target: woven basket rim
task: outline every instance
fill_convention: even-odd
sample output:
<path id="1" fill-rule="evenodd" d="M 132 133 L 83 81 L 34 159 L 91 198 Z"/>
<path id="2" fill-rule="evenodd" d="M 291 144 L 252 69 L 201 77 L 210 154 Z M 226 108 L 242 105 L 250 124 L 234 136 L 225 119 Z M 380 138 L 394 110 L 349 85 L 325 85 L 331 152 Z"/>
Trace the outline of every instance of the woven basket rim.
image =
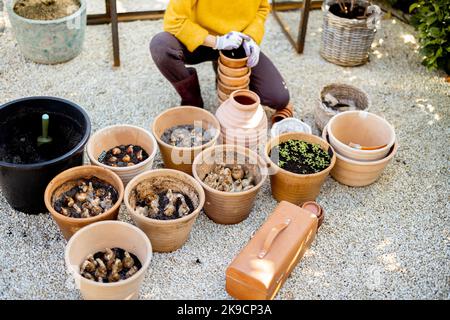
<path id="1" fill-rule="evenodd" d="M 363 19 L 356 19 L 354 18 L 352 19 L 340 17 L 334 14 L 330 11 L 329 12 L 329 8 L 332 4 L 336 4 L 338 2 L 335 0 L 327 0 L 329 1 L 324 1 L 322 5 L 322 11 L 323 9 L 325 15 L 340 22 L 341 23 L 345 23 L 353 25 L 367 25 L 367 18 Z M 362 2 L 366 4 L 366 8 L 371 5 L 371 2 L 367 0 L 358 0 L 358 4 Z"/>
<path id="2" fill-rule="evenodd" d="M 346 87 L 356 91 L 362 92 L 361 93 L 366 97 L 367 101 L 367 107 L 361 110 L 368 110 L 371 106 L 371 101 L 370 97 L 365 90 L 362 89 L 353 85 L 347 83 L 343 83 L 335 82 L 334 83 L 330 83 L 323 86 L 320 91 L 319 94 L 318 100 L 316 100 L 318 103 L 320 108 L 321 108 L 326 111 L 330 110 L 328 109 L 327 109 L 323 106 L 322 101 L 324 94 L 325 90 L 335 87 Z"/>

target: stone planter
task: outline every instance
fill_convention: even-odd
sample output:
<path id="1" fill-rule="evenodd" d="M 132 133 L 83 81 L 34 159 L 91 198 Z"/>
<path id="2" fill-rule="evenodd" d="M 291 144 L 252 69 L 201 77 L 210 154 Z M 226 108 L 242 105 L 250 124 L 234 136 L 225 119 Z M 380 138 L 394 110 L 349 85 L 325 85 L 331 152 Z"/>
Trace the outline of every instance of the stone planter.
<path id="1" fill-rule="evenodd" d="M 55 64 L 68 61 L 79 55 L 82 50 L 84 40 L 86 25 L 86 0 L 79 0 L 81 5 L 78 11 L 69 16 L 54 20 L 33 20 L 22 17 L 15 13 L 14 6 L 17 0 L 11 0 L 6 3 L 8 13 L 12 28 L 22 54 L 27 58 L 35 62 L 45 64 Z"/>

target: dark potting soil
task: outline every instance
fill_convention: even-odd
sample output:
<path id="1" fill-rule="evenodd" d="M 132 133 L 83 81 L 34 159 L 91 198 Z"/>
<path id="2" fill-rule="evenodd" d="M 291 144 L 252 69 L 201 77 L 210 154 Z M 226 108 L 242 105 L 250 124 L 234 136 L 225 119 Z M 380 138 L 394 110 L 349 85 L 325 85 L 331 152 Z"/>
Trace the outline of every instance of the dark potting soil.
<path id="1" fill-rule="evenodd" d="M 122 145 L 114 147 L 107 151 L 103 151 L 99 156 L 98 161 L 106 165 L 114 167 L 121 167 L 132 166 L 137 164 L 147 159 L 149 156 L 148 154 L 142 147 L 129 144 L 130 145 Z"/>
<path id="2" fill-rule="evenodd" d="M 289 140 L 282 143 L 272 149 L 270 155 L 273 162 L 278 164 L 279 167 L 288 171 L 299 174 L 308 174 L 317 173 L 327 168 L 331 162 L 331 157 L 328 152 L 323 150 L 320 145 L 299 140 Z"/>
<path id="3" fill-rule="evenodd" d="M 93 177 L 89 179 L 80 179 L 76 181 L 76 185 L 59 196 L 53 204 L 54 209 L 59 213 L 72 218 L 86 218 L 99 215 L 105 212 L 115 205 L 118 199 L 118 193 L 116 189 L 108 183 L 96 177 Z"/>
<path id="4" fill-rule="evenodd" d="M 244 47 L 241 45 L 239 48 L 231 50 L 222 50 L 221 52 L 227 57 L 231 59 L 239 59 L 246 58 L 247 56 Z"/>
<path id="5" fill-rule="evenodd" d="M 179 209 L 182 204 L 182 200 L 178 197 L 173 204 L 175 207 L 175 212 L 173 215 L 169 216 L 164 213 L 166 207 L 170 201 L 166 195 L 168 191 L 164 191 L 157 194 L 159 198 L 158 205 L 159 212 L 155 215 L 152 215 L 151 218 L 161 220 L 173 220 L 179 218 L 177 214 Z M 191 214 L 195 209 L 192 201 L 189 196 L 183 193 L 179 192 L 174 192 L 174 194 L 177 193 L 181 194 L 185 198 L 185 202 L 189 209 L 189 214 Z M 136 207 L 146 207 L 147 205 L 145 199 L 139 198 L 136 203 Z"/>
<path id="6" fill-rule="evenodd" d="M 37 142 L 37 138 L 42 135 L 42 114 L 30 112 L 24 116 L 13 117 L 6 119 L 0 119 L 0 126 L 2 130 L 0 137 L 0 161 L 16 164 L 31 164 L 45 162 L 59 157 L 65 154 L 74 148 L 82 140 L 82 125 L 62 114 L 54 114 L 50 113 L 49 130 L 48 135 L 53 139 L 52 142 L 38 146 Z"/>
<path id="7" fill-rule="evenodd" d="M 53 20 L 65 17 L 70 15 L 76 12 L 80 7 L 80 2 L 77 0 L 18 0 L 14 6 L 14 11 L 19 15 L 23 17 L 28 19 L 39 20 Z"/>
<path id="8" fill-rule="evenodd" d="M 168 144 L 178 147 L 190 147 L 199 146 L 207 143 L 212 140 L 215 134 L 215 129 L 205 129 L 201 127 L 192 125 L 179 125 L 168 129 L 166 129 L 161 137 L 161 140 Z"/>
<path id="9" fill-rule="evenodd" d="M 363 7 L 355 4 L 352 11 L 350 11 L 350 9 L 351 5 L 350 2 L 346 3 L 345 2 L 346 11 L 342 11 L 339 5 L 339 4 L 336 3 L 330 6 L 329 11 L 335 15 L 342 18 L 353 19 L 366 19 L 365 15 L 366 7 Z"/>
<path id="10" fill-rule="evenodd" d="M 130 266 L 130 261 L 126 259 L 125 250 L 120 248 L 112 248 L 111 250 L 113 254 L 112 256 L 108 256 L 106 250 L 97 252 L 90 257 L 85 260 L 95 265 L 96 263 L 95 269 L 90 271 L 86 270 L 86 266 L 80 265 L 80 272 L 85 278 L 99 282 L 107 283 L 111 282 L 115 282 L 129 278 L 142 268 L 142 265 L 140 261 L 137 256 L 130 252 L 128 252 L 129 256 L 133 259 L 132 266 Z M 106 276 L 104 270 L 103 271 L 104 277 L 97 277 L 102 273 L 99 269 L 99 265 L 97 259 L 101 260 L 106 268 Z M 118 259 L 121 261 L 119 265 L 122 265 L 118 269 L 114 270 L 114 262 Z M 113 274 L 116 270 L 117 274 L 116 278 L 112 277 L 112 274 Z"/>

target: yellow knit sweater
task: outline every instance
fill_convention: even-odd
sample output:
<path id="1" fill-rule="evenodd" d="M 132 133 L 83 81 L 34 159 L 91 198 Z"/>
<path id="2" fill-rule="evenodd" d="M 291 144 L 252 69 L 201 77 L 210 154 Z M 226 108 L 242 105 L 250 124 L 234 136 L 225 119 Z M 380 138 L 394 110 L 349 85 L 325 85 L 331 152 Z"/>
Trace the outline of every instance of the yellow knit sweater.
<path id="1" fill-rule="evenodd" d="M 169 4 L 164 17 L 164 30 L 174 35 L 187 47 L 189 51 L 193 51 L 203 43 L 208 34 L 217 35 L 223 35 L 231 31 L 237 31 L 242 32 L 252 37 L 257 43 L 261 43 L 264 33 L 264 24 L 267 16 L 270 10 L 270 6 L 267 0 L 170 0 Z"/>

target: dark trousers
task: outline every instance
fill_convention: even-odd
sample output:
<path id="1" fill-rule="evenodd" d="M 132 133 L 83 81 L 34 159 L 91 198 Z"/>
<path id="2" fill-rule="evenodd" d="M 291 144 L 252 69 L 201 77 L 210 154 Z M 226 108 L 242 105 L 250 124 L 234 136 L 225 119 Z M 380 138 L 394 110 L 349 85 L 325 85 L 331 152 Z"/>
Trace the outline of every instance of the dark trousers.
<path id="1" fill-rule="evenodd" d="M 161 32 L 153 37 L 150 44 L 150 49 L 153 60 L 160 71 L 169 82 L 177 89 L 177 83 L 181 83 L 191 76 L 191 72 L 185 65 L 193 65 L 208 61 L 216 62 L 219 56 L 219 52 L 209 47 L 203 46 L 198 47 L 195 51 L 191 52 L 174 36 L 167 32 Z M 261 52 L 259 62 L 252 70 L 250 81 L 250 90 L 254 91 L 261 98 L 261 104 L 276 109 L 283 109 L 290 101 L 289 92 L 281 75 L 274 65 L 266 55 Z M 182 95 L 182 91 L 177 90 Z"/>

